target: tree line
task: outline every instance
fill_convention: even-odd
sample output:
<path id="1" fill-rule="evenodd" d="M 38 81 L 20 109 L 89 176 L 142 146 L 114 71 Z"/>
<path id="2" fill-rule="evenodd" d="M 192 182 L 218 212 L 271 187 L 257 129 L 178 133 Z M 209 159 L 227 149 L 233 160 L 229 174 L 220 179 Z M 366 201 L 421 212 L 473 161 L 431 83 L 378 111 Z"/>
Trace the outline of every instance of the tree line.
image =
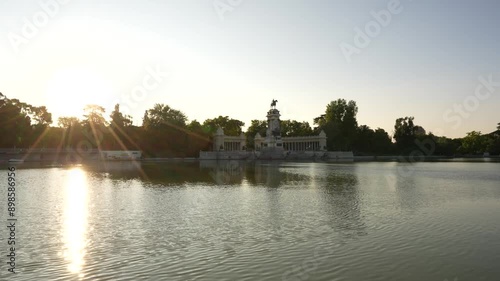
<path id="1" fill-rule="evenodd" d="M 15 99 L 9 99 L 0 92 L 0 148 L 61 148 L 83 149 L 120 150 L 141 150 L 146 157 L 197 157 L 200 150 L 212 150 L 212 137 L 218 127 L 222 127 L 226 135 L 237 136 L 246 133 L 247 149 L 253 149 L 255 134 L 266 136 L 267 120 L 252 120 L 245 133 L 243 129 L 245 122 L 225 116 L 219 116 L 200 122 L 196 120 L 188 121 L 186 114 L 165 104 L 155 104 L 152 108 L 145 111 L 141 126 L 134 126 L 131 117 L 120 112 L 120 105 L 116 105 L 108 118 L 103 107 L 98 105 L 85 105 L 82 117 L 68 116 L 58 118 L 57 126 L 53 126 L 52 115 L 45 106 L 33 106 Z M 328 103 L 325 112 L 313 120 L 313 127 L 309 123 L 292 120 L 282 120 L 281 131 L 283 137 L 318 135 L 323 130 L 327 136 L 327 150 L 353 151 L 357 155 L 406 155 L 417 149 L 419 142 L 430 141 L 434 144 L 433 154 L 446 156 L 461 155 L 476 155 L 488 152 L 493 155 L 500 155 L 500 122 L 494 132 L 487 134 L 474 131 L 461 138 L 452 139 L 442 136 L 436 136 L 414 123 L 414 117 L 403 117 L 396 120 L 392 136 L 382 128 L 373 129 L 366 125 L 359 125 L 357 119 L 358 108 L 355 101 L 340 99 Z"/>

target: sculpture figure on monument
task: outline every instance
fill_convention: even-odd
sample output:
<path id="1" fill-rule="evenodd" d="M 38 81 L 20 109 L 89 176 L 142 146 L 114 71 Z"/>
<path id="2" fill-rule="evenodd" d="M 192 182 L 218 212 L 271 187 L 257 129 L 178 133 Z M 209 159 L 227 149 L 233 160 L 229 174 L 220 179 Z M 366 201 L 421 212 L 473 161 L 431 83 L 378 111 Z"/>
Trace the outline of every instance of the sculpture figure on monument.
<path id="1" fill-rule="evenodd" d="M 271 104 L 272 105 L 270 106 L 275 108 L 278 101 L 279 100 L 275 100 L 273 99 Z"/>
<path id="2" fill-rule="evenodd" d="M 272 135 L 276 137 L 280 136 L 281 134 L 280 123 L 278 119 L 274 119 L 276 120 L 273 120 L 272 129 L 273 127 Z"/>

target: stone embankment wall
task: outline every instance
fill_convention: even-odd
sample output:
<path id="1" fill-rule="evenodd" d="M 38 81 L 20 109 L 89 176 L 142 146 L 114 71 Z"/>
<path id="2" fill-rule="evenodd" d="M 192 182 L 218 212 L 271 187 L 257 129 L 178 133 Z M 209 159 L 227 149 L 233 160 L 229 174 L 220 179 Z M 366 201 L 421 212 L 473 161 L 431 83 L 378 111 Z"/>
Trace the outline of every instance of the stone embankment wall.
<path id="1" fill-rule="evenodd" d="M 352 152 L 330 151 L 285 151 L 279 155 L 273 154 L 270 158 L 268 153 L 266 156 L 259 151 L 202 151 L 200 154 L 200 160 L 274 160 L 321 160 L 336 161 L 334 160 L 343 161 L 352 161 L 354 157 Z"/>
<path id="2" fill-rule="evenodd" d="M 83 152 L 78 151 L 70 149 L 60 149 L 62 150 L 54 149 L 0 149 L 0 162 L 4 162 L 13 159 L 21 159 L 27 162 L 76 162 L 84 160 L 98 160 L 101 158 L 99 152 L 96 150 L 91 150 Z"/>

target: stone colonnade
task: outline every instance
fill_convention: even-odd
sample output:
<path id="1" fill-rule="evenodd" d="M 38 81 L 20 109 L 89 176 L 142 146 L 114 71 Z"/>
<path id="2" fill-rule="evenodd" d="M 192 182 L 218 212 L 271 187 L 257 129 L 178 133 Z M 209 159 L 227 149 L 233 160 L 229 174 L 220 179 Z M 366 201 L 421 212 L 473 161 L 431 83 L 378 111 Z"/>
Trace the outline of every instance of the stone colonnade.
<path id="1" fill-rule="evenodd" d="M 322 130 L 319 135 L 315 136 L 293 137 L 283 137 L 281 138 L 283 145 L 284 150 L 289 151 L 321 151 L 326 150 L 326 142 L 327 138 L 325 133 Z M 256 150 L 260 150 L 262 148 L 266 147 L 266 139 L 262 137 L 258 132 L 255 138 L 255 142 L 254 140 Z"/>
<path id="2" fill-rule="evenodd" d="M 224 133 L 223 129 L 219 127 L 214 137 L 214 140 L 213 145 L 214 143 L 213 151 L 218 151 L 222 150 L 227 151 L 239 151 L 246 150 L 246 139 L 245 134 L 241 133 L 241 135 L 239 136 L 226 136 Z"/>
<path id="3" fill-rule="evenodd" d="M 284 150 L 291 151 L 317 151 L 326 150 L 326 135 L 322 130 L 319 135 L 315 136 L 295 137 L 284 137 L 282 138 Z"/>
<path id="4" fill-rule="evenodd" d="M 326 142 L 327 138 L 325 133 L 322 130 L 319 135 L 314 136 L 294 137 L 282 137 L 283 149 L 286 151 L 321 151 L 326 150 Z M 225 136 L 222 128 L 219 128 L 214 137 L 214 144 L 213 151 L 239 151 L 246 150 L 246 138 L 243 133 L 239 136 Z M 255 149 L 259 150 L 266 147 L 266 139 L 259 134 L 255 135 Z"/>

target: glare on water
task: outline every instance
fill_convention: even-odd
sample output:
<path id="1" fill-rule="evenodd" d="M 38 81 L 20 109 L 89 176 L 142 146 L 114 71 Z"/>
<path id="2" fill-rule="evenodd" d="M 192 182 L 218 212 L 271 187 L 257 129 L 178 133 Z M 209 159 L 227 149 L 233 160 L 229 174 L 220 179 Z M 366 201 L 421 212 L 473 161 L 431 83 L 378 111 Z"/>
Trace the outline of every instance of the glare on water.
<path id="1" fill-rule="evenodd" d="M 85 253 L 88 207 L 88 195 L 86 173 L 78 167 L 69 172 L 68 176 L 64 184 L 65 198 L 64 221 L 63 230 L 64 248 L 63 255 L 68 264 L 68 269 L 71 273 L 78 274 L 83 277 L 81 273 L 84 262 Z"/>
<path id="2" fill-rule="evenodd" d="M 118 281 L 141 280 L 372 280 L 497 280 L 500 275 L 498 264 L 500 257 L 500 183 L 499 163 L 297 163 L 220 161 L 210 162 L 143 163 L 138 166 L 126 162 L 92 163 L 76 167 L 26 167 L 18 171 L 19 187 L 19 255 L 16 280 L 23 281 L 109 280 Z M 8 271 L 0 270 L 0 280 L 8 280 Z M 0 239 L 7 236 L 6 228 L 0 228 Z M 6 197 L 0 196 L 0 206 L 6 206 Z M 0 173 L 0 181 L 6 181 L 6 173 Z"/>

